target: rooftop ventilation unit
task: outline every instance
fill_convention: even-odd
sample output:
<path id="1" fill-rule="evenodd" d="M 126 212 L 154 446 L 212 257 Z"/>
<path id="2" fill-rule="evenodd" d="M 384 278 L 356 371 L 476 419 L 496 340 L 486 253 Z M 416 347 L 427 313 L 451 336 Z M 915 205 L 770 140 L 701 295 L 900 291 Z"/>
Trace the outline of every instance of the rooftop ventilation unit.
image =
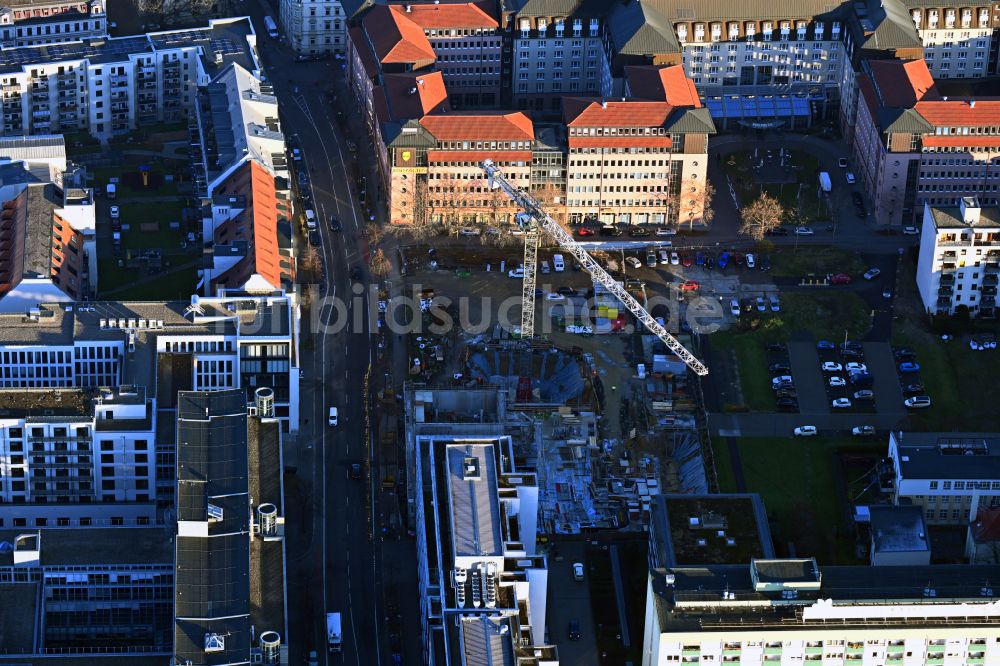
<path id="1" fill-rule="evenodd" d="M 275 505 L 270 503 L 264 503 L 259 505 L 257 509 L 260 535 L 264 537 L 272 537 L 277 536 L 277 510 Z"/>
<path id="2" fill-rule="evenodd" d="M 268 665 L 275 665 L 280 663 L 280 648 L 281 642 L 280 635 L 274 631 L 265 631 L 260 634 L 259 642 L 261 655 L 263 664 Z"/>
<path id="3" fill-rule="evenodd" d="M 225 649 L 225 638 L 215 633 L 206 633 L 204 640 L 204 648 L 206 653 L 210 653 L 223 652 Z"/>
<path id="4" fill-rule="evenodd" d="M 210 522 L 218 522 L 222 521 L 224 516 L 224 512 L 223 508 L 209 503 L 207 506 L 207 512 L 208 518 Z"/>
<path id="5" fill-rule="evenodd" d="M 470 481 L 477 480 L 481 480 L 480 465 L 479 461 L 476 457 L 468 456 L 463 459 L 463 480 Z"/>

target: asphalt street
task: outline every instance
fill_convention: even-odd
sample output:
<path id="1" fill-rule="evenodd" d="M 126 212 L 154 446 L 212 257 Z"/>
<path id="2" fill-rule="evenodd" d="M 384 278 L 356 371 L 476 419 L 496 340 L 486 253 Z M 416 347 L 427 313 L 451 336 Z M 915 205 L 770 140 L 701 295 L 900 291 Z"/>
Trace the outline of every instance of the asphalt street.
<path id="1" fill-rule="evenodd" d="M 299 524 L 289 524 L 288 608 L 290 663 L 305 663 L 309 650 L 317 650 L 320 664 L 349 664 L 361 666 L 393 663 L 393 652 L 400 650 L 407 656 L 419 654 L 419 631 L 404 633 L 409 645 L 392 645 L 389 635 L 381 531 L 376 518 L 382 513 L 373 458 L 373 435 L 368 426 L 370 408 L 367 379 L 375 361 L 375 341 L 364 313 L 368 312 L 367 289 L 359 294 L 349 275 L 353 267 L 362 270 L 363 284 L 370 285 L 361 233 L 366 221 L 351 179 L 353 158 L 324 94 L 342 74 L 337 60 L 296 64 L 292 51 L 266 36 L 262 15 L 275 11 L 265 3 L 246 2 L 243 7 L 253 17 L 259 40 L 259 54 L 279 101 L 284 134 L 300 147 L 303 158 L 292 165 L 307 172 L 322 245 L 319 249 L 324 269 L 320 285 L 299 285 L 315 294 L 345 302 L 347 317 L 361 324 L 342 331 L 330 325 L 336 317 L 333 307 L 313 307 L 321 315 L 303 316 L 300 347 L 304 377 L 301 383 L 301 430 L 291 444 L 303 505 Z M 416 594 L 415 563 L 406 567 L 391 566 L 393 597 Z M 325 613 L 342 612 L 343 654 L 327 654 Z M 350 480 L 350 464 L 362 463 L 365 473 L 362 480 Z M 334 428 L 327 424 L 329 407 L 338 407 L 340 423 Z M 339 217 L 343 231 L 330 230 L 330 215 Z M 298 233 L 293 240 L 300 256 L 306 241 Z M 412 581 L 412 588 L 401 592 L 398 587 Z M 302 210 L 296 199 L 296 213 Z"/>

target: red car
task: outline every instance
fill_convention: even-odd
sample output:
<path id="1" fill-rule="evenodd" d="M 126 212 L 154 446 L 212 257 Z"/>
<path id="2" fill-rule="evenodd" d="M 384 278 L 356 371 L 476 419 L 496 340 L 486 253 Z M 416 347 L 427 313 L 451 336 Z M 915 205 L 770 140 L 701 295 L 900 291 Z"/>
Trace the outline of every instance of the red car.
<path id="1" fill-rule="evenodd" d="M 680 291 L 695 291 L 699 290 L 700 286 L 697 281 L 689 280 L 680 285 Z"/>
<path id="2" fill-rule="evenodd" d="M 596 232 L 592 229 L 587 227 L 580 227 L 577 231 L 577 235 L 581 237 L 594 236 Z"/>
<path id="3" fill-rule="evenodd" d="M 684 267 L 691 267 L 694 262 L 692 255 L 689 253 L 683 253 L 681 257 L 681 262 Z"/>
<path id="4" fill-rule="evenodd" d="M 847 274 L 843 273 L 834 274 L 830 279 L 831 284 L 836 285 L 841 285 L 850 284 L 852 280 L 851 276 Z"/>

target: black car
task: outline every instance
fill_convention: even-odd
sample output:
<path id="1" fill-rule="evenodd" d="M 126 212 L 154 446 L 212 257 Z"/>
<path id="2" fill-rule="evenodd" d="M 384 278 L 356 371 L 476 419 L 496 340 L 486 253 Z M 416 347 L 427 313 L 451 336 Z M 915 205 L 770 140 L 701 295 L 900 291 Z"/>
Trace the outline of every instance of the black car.
<path id="1" fill-rule="evenodd" d="M 779 226 L 766 232 L 767 235 L 772 236 L 786 236 L 790 233 L 787 228 L 783 226 Z"/>
<path id="2" fill-rule="evenodd" d="M 599 230 L 599 235 L 607 237 L 618 237 L 622 235 L 623 231 L 619 228 L 615 226 L 602 226 Z"/>
<path id="3" fill-rule="evenodd" d="M 897 362 L 911 362 L 915 360 L 915 355 L 913 351 L 908 349 L 901 349 L 894 352 L 894 356 Z"/>
<path id="4" fill-rule="evenodd" d="M 790 398 L 797 399 L 797 392 L 793 389 L 779 389 L 776 393 L 776 397 L 780 399 L 784 398 L 785 399 Z"/>
<path id="5" fill-rule="evenodd" d="M 770 371 L 773 373 L 781 373 L 786 374 L 791 371 L 790 365 L 786 363 L 775 363 L 770 366 Z"/>
<path id="6" fill-rule="evenodd" d="M 556 293 L 565 296 L 569 296 L 576 295 L 576 290 L 570 287 L 566 286 L 561 286 L 557 288 Z"/>
<path id="7" fill-rule="evenodd" d="M 787 349 L 785 344 L 779 343 L 771 343 L 766 346 L 766 350 L 770 352 L 785 352 Z"/>
<path id="8" fill-rule="evenodd" d="M 852 191 L 851 194 L 852 200 L 855 206 L 860 207 L 864 207 L 864 202 L 863 197 L 860 193 L 856 191 Z"/>
<path id="9" fill-rule="evenodd" d="M 350 478 L 353 480 L 360 480 L 362 477 L 362 467 L 360 463 L 352 463 L 350 466 Z"/>
<path id="10" fill-rule="evenodd" d="M 330 229 L 333 231 L 338 232 L 342 231 L 342 225 L 340 221 L 336 215 L 331 215 L 329 221 Z"/>
<path id="11" fill-rule="evenodd" d="M 300 187 L 304 188 L 308 186 L 309 182 L 308 174 L 304 171 L 299 171 L 298 176 L 298 182 Z"/>
<path id="12" fill-rule="evenodd" d="M 356 266 L 351 269 L 350 277 L 353 282 L 362 282 L 362 272 L 360 267 Z"/>
<path id="13" fill-rule="evenodd" d="M 849 358 L 858 359 L 863 357 L 863 352 L 859 350 L 849 348 L 847 349 L 841 349 L 841 355 L 845 358 Z"/>
<path id="14" fill-rule="evenodd" d="M 710 254 L 705 257 L 705 269 L 710 270 L 714 268 L 715 262 L 714 256 Z"/>
<path id="15" fill-rule="evenodd" d="M 925 386 L 921 383 L 911 383 L 913 384 L 908 384 L 903 387 L 903 392 L 910 394 L 923 394 L 925 391 Z"/>
<path id="16" fill-rule="evenodd" d="M 651 231 L 647 228 L 642 226 L 635 226 L 630 229 L 629 235 L 632 237 L 646 237 L 650 236 Z"/>
<path id="17" fill-rule="evenodd" d="M 792 398 L 779 398 L 776 404 L 779 411 L 787 412 L 790 411 L 798 411 L 798 403 L 796 399 Z"/>
<path id="18" fill-rule="evenodd" d="M 321 247 L 321 237 L 319 232 L 314 230 L 309 233 L 308 237 L 308 241 L 311 246 L 316 247 Z"/>
<path id="19" fill-rule="evenodd" d="M 575 620 L 571 620 L 568 625 L 568 636 L 570 640 L 580 640 L 581 638 L 580 628 L 579 621 Z"/>
<path id="20" fill-rule="evenodd" d="M 771 269 L 771 263 L 769 255 L 764 255 L 761 259 L 759 265 L 760 270 L 767 271 Z"/>

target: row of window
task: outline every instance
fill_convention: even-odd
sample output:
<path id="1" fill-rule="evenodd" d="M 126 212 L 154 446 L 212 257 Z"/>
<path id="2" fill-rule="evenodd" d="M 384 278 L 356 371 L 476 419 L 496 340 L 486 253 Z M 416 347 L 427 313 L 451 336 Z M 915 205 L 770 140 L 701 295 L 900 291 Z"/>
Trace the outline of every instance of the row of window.
<path id="1" fill-rule="evenodd" d="M 550 89 L 546 90 L 546 84 L 538 81 L 531 92 L 539 93 L 552 92 L 557 93 L 563 91 L 562 82 L 556 81 L 551 84 Z M 581 91 L 581 84 L 575 80 L 569 83 L 568 91 Z M 521 81 L 518 85 L 518 92 L 523 93 L 529 92 L 529 84 Z M 596 91 L 597 87 L 596 81 L 589 81 L 583 90 L 592 91 Z M 558 106 L 560 100 L 554 100 L 554 106 Z M 592 79 L 592 76 L 588 75 L 588 79 Z"/>
<path id="2" fill-rule="evenodd" d="M 959 490 L 984 490 L 989 489 L 1000 490 L 1000 481 L 968 481 L 941 481 L 941 489 L 946 490 L 952 489 Z M 928 487 L 932 490 L 938 489 L 939 481 L 931 481 Z M 977 274 L 972 277 L 977 277 Z"/>
<path id="3" fill-rule="evenodd" d="M 53 520 L 43 517 L 35 517 L 32 522 L 34 527 L 45 527 L 53 525 L 60 527 L 67 527 L 74 526 L 87 527 L 95 525 L 95 518 L 85 516 L 74 520 L 68 517 L 57 517 Z M 126 518 L 119 516 L 107 518 L 108 525 L 117 526 L 126 526 Z M 12 527 L 28 527 L 27 518 L 12 518 L 10 522 Z M 151 525 L 149 516 L 137 516 L 133 524 L 140 526 Z M 47 582 L 54 584 L 67 584 L 65 579 L 60 583 L 59 579 L 54 579 L 47 578 Z M 4 527 L 5 519 L 0 516 L 0 528 Z M 97 524 L 104 524 L 104 520 L 98 519 Z"/>

